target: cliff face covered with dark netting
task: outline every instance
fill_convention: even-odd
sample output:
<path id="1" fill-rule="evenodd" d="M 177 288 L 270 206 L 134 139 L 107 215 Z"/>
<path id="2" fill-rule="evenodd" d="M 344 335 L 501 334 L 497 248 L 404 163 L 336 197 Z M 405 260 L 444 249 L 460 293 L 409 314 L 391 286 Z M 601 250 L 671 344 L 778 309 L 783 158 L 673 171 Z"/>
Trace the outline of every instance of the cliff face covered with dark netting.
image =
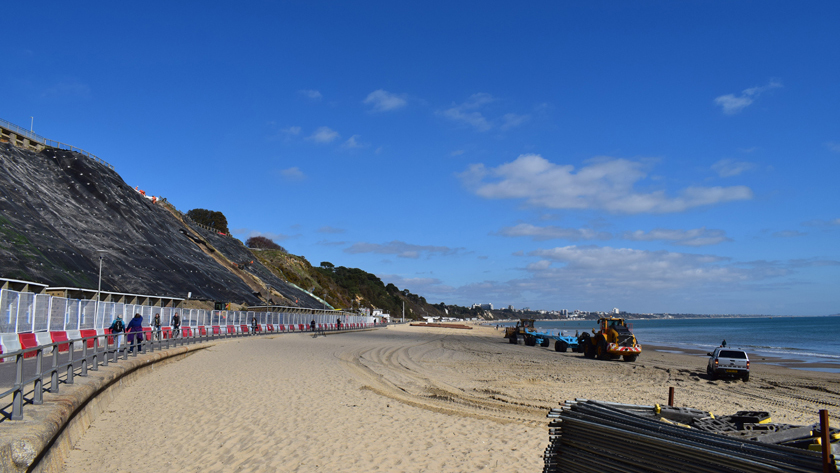
<path id="1" fill-rule="evenodd" d="M 244 270 L 233 265 L 254 259 L 247 248 L 238 240 L 189 225 L 165 205 L 153 203 L 126 184 L 115 171 L 100 163 L 74 152 L 49 148 L 38 154 L 0 142 L 0 277 L 37 282 L 52 286 L 97 289 L 99 258 L 97 250 L 103 250 L 102 290 L 137 294 L 185 297 L 191 292 L 193 298 L 253 304 L 261 303 L 255 292 L 265 293 L 266 285 L 282 295 L 275 303 L 321 308 L 321 302 L 275 276 L 256 261 Z"/>

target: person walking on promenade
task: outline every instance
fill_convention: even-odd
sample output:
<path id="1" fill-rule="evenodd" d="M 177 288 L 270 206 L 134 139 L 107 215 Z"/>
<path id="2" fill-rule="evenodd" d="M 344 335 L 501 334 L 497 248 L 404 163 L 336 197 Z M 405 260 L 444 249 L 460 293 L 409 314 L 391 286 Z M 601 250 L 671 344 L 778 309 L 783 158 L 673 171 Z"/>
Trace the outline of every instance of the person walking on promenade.
<path id="1" fill-rule="evenodd" d="M 134 348 L 137 347 L 139 353 L 141 349 L 141 342 L 143 341 L 142 324 L 142 317 L 138 312 L 131 320 L 126 328 L 127 336 L 127 344 L 130 344 L 129 352 L 133 352 Z"/>
<path id="2" fill-rule="evenodd" d="M 316 324 L 314 318 L 310 323 L 310 331 L 314 332 Z"/>
<path id="3" fill-rule="evenodd" d="M 153 325 L 155 333 L 154 335 L 156 340 L 160 340 L 161 332 L 161 321 L 160 314 L 156 313 L 153 319 Z"/>
<path id="4" fill-rule="evenodd" d="M 173 337 L 177 337 L 181 335 L 180 334 L 181 319 L 178 313 L 176 312 L 173 317 L 172 320 L 173 333 Z"/>
<path id="5" fill-rule="evenodd" d="M 117 334 L 114 338 L 117 351 L 120 349 L 123 335 L 122 334 L 125 330 L 125 326 L 121 315 L 118 315 L 111 325 L 110 328 L 111 334 Z"/>
<path id="6" fill-rule="evenodd" d="M 256 317 L 252 317 L 252 318 L 251 324 L 252 334 L 256 334 L 258 325 Z"/>
<path id="7" fill-rule="evenodd" d="M 337 329 L 340 330 L 341 330 L 341 320 L 339 317 L 337 320 Z"/>

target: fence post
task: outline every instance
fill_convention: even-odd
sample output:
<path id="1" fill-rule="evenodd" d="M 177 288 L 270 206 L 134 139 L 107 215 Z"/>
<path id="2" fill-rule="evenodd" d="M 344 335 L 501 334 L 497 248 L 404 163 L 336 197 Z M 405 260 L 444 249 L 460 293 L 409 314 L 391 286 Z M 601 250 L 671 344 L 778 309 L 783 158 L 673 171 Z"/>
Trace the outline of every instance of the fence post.
<path id="1" fill-rule="evenodd" d="M 52 347 L 52 365 L 50 381 L 50 392 L 56 395 L 59 391 L 59 378 L 57 368 L 58 354 L 58 344 L 54 344 Z"/>
<path id="2" fill-rule="evenodd" d="M 823 409 L 819 411 L 820 418 L 821 446 L 823 469 L 823 473 L 832 473 L 838 471 L 832 467 L 831 450 L 829 430 L 830 431 L 828 410 Z"/>
<path id="3" fill-rule="evenodd" d="M 71 341 L 68 346 L 69 357 L 68 362 L 66 384 L 74 384 L 74 368 L 73 364 L 74 360 L 74 345 Z"/>
<path id="4" fill-rule="evenodd" d="M 87 376 L 87 369 L 88 369 L 87 365 L 88 361 L 87 354 L 87 342 L 83 336 L 82 341 L 82 360 L 81 367 L 80 376 L 85 377 Z"/>
<path id="5" fill-rule="evenodd" d="M 23 415 L 22 411 L 23 405 L 23 387 L 22 383 L 23 375 L 23 354 L 19 353 L 16 357 L 16 368 L 15 391 L 13 397 L 13 403 L 12 420 L 23 420 Z"/>
<path id="6" fill-rule="evenodd" d="M 43 372 L 42 368 L 43 354 L 43 349 L 39 347 L 36 351 L 36 377 L 34 390 L 33 403 L 35 405 L 39 405 L 43 404 Z"/>

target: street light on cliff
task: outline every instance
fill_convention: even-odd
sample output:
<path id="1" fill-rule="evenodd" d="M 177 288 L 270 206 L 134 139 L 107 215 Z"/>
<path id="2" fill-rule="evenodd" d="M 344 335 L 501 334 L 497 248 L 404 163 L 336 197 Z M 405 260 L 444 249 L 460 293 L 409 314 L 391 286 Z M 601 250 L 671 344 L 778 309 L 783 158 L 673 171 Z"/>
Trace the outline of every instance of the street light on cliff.
<path id="1" fill-rule="evenodd" d="M 105 250 L 96 250 L 99 258 L 99 266 L 98 287 L 96 300 L 97 302 L 96 307 L 96 311 L 98 315 L 99 303 L 101 297 L 101 285 L 102 265 L 104 257 Z"/>

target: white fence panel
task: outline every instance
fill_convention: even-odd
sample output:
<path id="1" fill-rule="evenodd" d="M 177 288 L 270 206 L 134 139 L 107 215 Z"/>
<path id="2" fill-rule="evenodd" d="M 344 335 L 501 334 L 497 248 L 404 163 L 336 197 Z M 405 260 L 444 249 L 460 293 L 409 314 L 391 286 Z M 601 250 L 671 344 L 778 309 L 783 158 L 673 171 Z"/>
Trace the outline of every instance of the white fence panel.
<path id="1" fill-rule="evenodd" d="M 46 294 L 39 294 L 35 296 L 33 312 L 33 332 L 48 331 L 49 329 L 50 305 L 52 297 Z"/>
<path id="2" fill-rule="evenodd" d="M 68 300 L 60 297 L 53 297 L 50 306 L 50 316 L 49 331 L 64 331 L 67 321 L 67 312 Z"/>
<path id="3" fill-rule="evenodd" d="M 18 298 L 18 293 L 14 291 L 4 290 L 0 290 L 0 312 L 0 333 L 12 333 L 16 332 L 17 326 Z"/>
<path id="4" fill-rule="evenodd" d="M 81 305 L 79 321 L 79 329 L 93 329 L 95 320 L 96 301 L 90 300 L 84 300 L 80 301 Z"/>

